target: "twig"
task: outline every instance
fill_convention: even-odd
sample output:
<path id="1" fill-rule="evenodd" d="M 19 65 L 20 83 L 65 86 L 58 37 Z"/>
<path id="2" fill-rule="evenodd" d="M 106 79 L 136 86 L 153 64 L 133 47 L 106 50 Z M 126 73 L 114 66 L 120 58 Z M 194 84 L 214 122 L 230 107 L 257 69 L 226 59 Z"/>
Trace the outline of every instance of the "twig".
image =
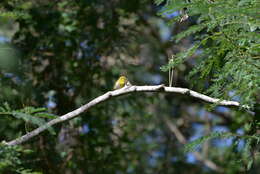
<path id="1" fill-rule="evenodd" d="M 174 72 L 172 67 L 170 67 L 169 70 L 169 87 L 172 87 L 173 81 L 173 72 Z M 169 58 L 169 62 L 168 62 L 170 65 L 173 60 L 174 56 L 173 54 L 171 58 Z"/>
<path id="2" fill-rule="evenodd" d="M 88 103 L 82 106 L 77 109 L 57 118 L 52 120 L 48 122 L 44 125 L 39 127 L 32 131 L 16 139 L 9 142 L 4 143 L 10 145 L 17 145 L 25 142 L 36 136 L 50 127 L 54 125 L 71 119 L 76 117 L 80 114 L 86 111 L 92 107 L 109 99 L 116 96 L 125 95 L 129 93 L 144 92 L 156 92 L 177 93 L 192 96 L 192 97 L 197 98 L 210 103 L 214 103 L 218 105 L 228 106 L 232 106 L 241 107 L 245 109 L 250 109 L 246 106 L 242 105 L 241 106 L 239 102 L 234 101 L 220 100 L 222 99 L 213 98 L 199 93 L 186 88 L 170 87 L 166 87 L 163 85 L 158 85 L 154 86 L 127 86 L 118 90 L 110 91 L 94 99 Z"/>
<path id="3" fill-rule="evenodd" d="M 172 67 L 171 69 L 171 83 L 170 87 L 172 87 L 173 83 L 173 78 L 174 72 Z"/>
<path id="4" fill-rule="evenodd" d="M 186 138 L 184 136 L 178 128 L 177 126 L 172 123 L 171 122 L 171 121 L 166 118 L 165 117 L 164 121 L 167 126 L 170 130 L 176 137 L 178 141 L 182 144 L 186 144 L 187 142 Z M 215 164 L 214 162 L 208 159 L 207 159 L 204 157 L 198 152 L 193 152 L 194 156 L 206 166 L 211 169 L 220 173 L 224 172 L 223 171 L 223 169 Z"/>

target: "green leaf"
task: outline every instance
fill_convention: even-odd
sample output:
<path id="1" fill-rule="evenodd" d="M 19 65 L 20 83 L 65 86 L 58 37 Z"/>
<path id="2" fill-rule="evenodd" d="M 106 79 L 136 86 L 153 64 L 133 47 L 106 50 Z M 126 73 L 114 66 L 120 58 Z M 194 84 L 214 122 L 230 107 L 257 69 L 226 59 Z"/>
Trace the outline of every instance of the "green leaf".
<path id="1" fill-rule="evenodd" d="M 14 111 L 12 113 L 13 116 L 19 119 L 21 119 L 25 121 L 26 122 L 30 122 L 28 123 L 34 124 L 40 126 L 41 126 L 46 123 L 44 120 L 44 119 L 31 116 L 31 115 L 25 113 Z"/>
<path id="2" fill-rule="evenodd" d="M 191 152 L 195 151 L 198 147 L 199 146 L 204 143 L 205 143 L 205 141 L 215 138 L 223 137 L 222 138 L 232 137 L 232 135 L 230 133 L 226 132 L 212 132 L 212 133 L 206 136 L 204 136 L 193 141 L 189 143 L 184 146 L 184 151 L 187 152 Z"/>
<path id="3" fill-rule="evenodd" d="M 254 160 L 251 158 L 247 164 L 247 170 L 250 170 L 252 168 Z"/>
<path id="4" fill-rule="evenodd" d="M 40 127 L 40 126 L 44 126 L 46 125 L 46 121 L 42 118 L 35 117 L 31 115 L 25 113 L 14 111 L 13 110 L 12 115 L 15 117 L 19 119 L 21 119 L 28 123 L 30 123 L 34 125 L 36 125 Z M 52 134 L 54 135 L 55 133 L 54 129 L 52 127 L 48 127 L 48 131 Z"/>
<path id="5" fill-rule="evenodd" d="M 34 116 L 43 118 L 54 119 L 58 117 L 58 116 L 50 113 L 46 113 L 42 112 L 41 113 L 37 113 L 32 116 Z"/>
<path id="6" fill-rule="evenodd" d="M 163 0 L 156 0 L 153 2 L 157 5 L 159 5 L 163 2 L 165 1 Z"/>

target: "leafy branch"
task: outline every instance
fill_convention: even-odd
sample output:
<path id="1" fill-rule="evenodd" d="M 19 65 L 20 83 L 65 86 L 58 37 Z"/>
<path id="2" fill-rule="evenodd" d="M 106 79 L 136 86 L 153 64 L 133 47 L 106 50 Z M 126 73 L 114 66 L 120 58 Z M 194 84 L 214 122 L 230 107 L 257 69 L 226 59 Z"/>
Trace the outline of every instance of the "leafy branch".
<path id="1" fill-rule="evenodd" d="M 31 125 L 41 126 L 47 123 L 45 119 L 54 119 L 58 117 L 53 114 L 49 113 L 48 113 L 46 108 L 25 107 L 23 109 L 13 110 L 11 108 L 8 103 L 4 103 L 2 107 L 0 107 L 0 115 L 7 115 L 15 117 L 16 119 L 20 119 L 24 121 L 26 130 L 27 132 L 27 124 L 33 124 Z M 49 128 L 48 130 L 53 134 L 54 133 L 55 133 L 53 129 Z"/>

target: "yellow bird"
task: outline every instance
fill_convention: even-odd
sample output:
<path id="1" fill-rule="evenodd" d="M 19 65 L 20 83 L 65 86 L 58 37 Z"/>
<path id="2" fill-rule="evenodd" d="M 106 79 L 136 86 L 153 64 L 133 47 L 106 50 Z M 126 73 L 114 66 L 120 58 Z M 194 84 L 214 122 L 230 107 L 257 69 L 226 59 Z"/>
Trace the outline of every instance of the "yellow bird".
<path id="1" fill-rule="evenodd" d="M 118 80 L 116 82 L 114 86 L 114 89 L 118 89 L 122 88 L 126 86 L 130 86 L 131 85 L 127 78 L 124 76 L 120 76 Z"/>

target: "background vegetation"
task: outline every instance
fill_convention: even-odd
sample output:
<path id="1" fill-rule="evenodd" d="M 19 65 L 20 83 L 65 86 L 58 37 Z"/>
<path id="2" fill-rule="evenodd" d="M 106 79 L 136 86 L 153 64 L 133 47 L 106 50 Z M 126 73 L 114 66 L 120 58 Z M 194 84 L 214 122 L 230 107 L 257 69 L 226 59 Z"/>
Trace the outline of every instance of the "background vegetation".
<path id="1" fill-rule="evenodd" d="M 96 106 L 79 117 L 52 128 L 22 145 L 16 146 L 0 145 L 0 173 L 53 173 L 57 174 L 84 173 L 143 173 L 147 174 L 158 173 L 256 173 L 260 170 L 259 147 L 260 135 L 259 131 L 260 49 L 260 4 L 258 0 L 170 0 L 166 1 L 160 0 L 153 2 L 146 0 L 91 0 L 63 1 L 47 0 L 42 1 L 22 0 L 5 0 L 0 3 L 0 114 L 0 140 L 12 140 L 41 125 L 47 121 L 79 107 L 94 98 L 112 89 L 113 84 L 120 75 L 125 74 L 134 85 L 143 85 L 168 84 L 168 71 L 173 67 L 173 86 L 188 88 L 215 97 L 237 101 L 249 106 L 254 115 L 239 108 L 229 108 L 206 104 L 193 98 L 181 95 L 161 93 L 147 93 L 122 96 Z"/>

